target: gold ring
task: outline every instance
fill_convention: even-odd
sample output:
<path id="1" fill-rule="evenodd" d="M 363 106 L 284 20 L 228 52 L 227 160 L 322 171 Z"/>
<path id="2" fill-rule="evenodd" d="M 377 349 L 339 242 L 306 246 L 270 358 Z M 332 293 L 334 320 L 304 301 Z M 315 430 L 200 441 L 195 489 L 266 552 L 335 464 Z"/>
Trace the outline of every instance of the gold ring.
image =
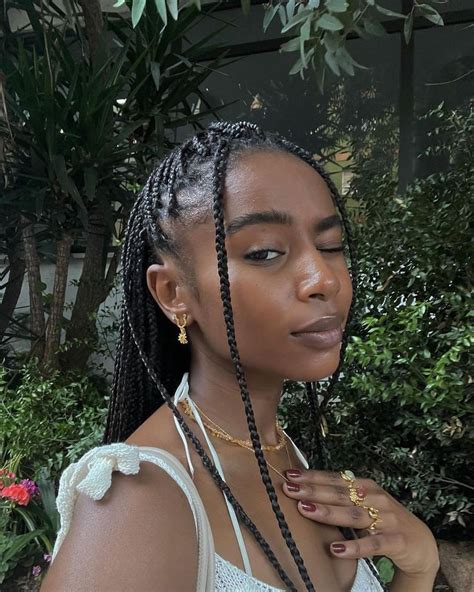
<path id="1" fill-rule="evenodd" d="M 345 470 L 340 472 L 340 476 L 348 483 L 349 495 L 351 501 L 354 505 L 363 507 L 363 503 L 365 499 L 365 496 L 361 489 L 355 485 L 355 476 L 353 472 L 349 470 Z"/>
<path id="2" fill-rule="evenodd" d="M 379 516 L 379 512 L 376 508 L 367 506 L 363 506 L 368 512 L 370 518 L 371 518 L 372 522 L 368 528 L 366 529 L 368 530 L 370 534 L 376 534 L 376 527 L 378 523 L 382 522 L 382 520 Z"/>

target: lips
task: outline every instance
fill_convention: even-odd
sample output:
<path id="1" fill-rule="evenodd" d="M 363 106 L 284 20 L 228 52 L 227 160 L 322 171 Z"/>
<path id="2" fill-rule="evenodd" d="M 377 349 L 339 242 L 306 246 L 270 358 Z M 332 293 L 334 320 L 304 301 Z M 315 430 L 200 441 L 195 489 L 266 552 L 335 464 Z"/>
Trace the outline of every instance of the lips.
<path id="1" fill-rule="evenodd" d="M 329 331 L 336 329 L 341 328 L 341 321 L 339 317 L 334 315 L 323 317 L 291 333 L 294 335 L 306 333 L 322 332 Z"/>
<path id="2" fill-rule="evenodd" d="M 295 332 L 291 333 L 292 337 L 298 342 L 303 345 L 314 349 L 323 350 L 334 347 L 342 341 L 343 333 L 342 324 L 337 316 L 326 316 L 314 321 Z"/>

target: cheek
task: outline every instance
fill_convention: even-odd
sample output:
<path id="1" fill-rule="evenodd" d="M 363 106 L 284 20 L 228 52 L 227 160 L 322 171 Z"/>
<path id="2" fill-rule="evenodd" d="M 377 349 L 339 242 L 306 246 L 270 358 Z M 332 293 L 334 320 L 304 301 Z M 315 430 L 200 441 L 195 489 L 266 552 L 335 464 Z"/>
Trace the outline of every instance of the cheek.
<path id="1" fill-rule="evenodd" d="M 258 357 L 268 355 L 268 348 L 279 341 L 275 320 L 288 305 L 283 301 L 281 289 L 277 300 L 274 293 L 270 295 L 268 282 L 261 278 L 243 277 L 239 270 L 229 265 L 229 277 L 235 334 L 242 361 L 254 359 Z M 200 277 L 200 295 L 199 316 L 197 320 L 211 347 L 217 351 L 228 351 L 228 344 L 218 274 L 210 271 Z"/>
<path id="2" fill-rule="evenodd" d="M 232 305 L 234 313 L 234 322 L 237 342 L 242 355 L 254 360 L 275 355 L 275 348 L 279 346 L 283 334 L 282 327 L 282 317 L 291 304 L 290 294 L 286 292 L 283 287 L 276 289 L 265 278 L 249 278 L 240 281 L 237 275 L 230 274 L 230 279 L 232 294 Z"/>

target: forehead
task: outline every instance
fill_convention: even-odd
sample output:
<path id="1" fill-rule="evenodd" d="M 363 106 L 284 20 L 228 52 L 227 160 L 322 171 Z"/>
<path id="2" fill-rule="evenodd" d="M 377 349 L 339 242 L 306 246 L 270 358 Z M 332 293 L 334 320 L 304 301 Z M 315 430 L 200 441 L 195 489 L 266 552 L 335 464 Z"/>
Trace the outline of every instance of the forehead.
<path id="1" fill-rule="evenodd" d="M 335 206 L 328 187 L 320 175 L 308 164 L 292 154 L 272 151 L 243 153 L 227 173 L 224 198 L 225 217 L 227 222 L 244 213 L 272 209 L 288 212 L 295 218 L 299 216 L 312 220 L 329 216 L 335 213 Z"/>

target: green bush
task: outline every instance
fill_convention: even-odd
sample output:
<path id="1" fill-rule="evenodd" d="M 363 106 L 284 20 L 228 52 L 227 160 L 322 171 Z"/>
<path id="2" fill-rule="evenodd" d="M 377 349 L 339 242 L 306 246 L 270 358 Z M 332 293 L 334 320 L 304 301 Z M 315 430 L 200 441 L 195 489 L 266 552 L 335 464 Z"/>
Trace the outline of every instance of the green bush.
<path id="1" fill-rule="evenodd" d="M 19 483 L 21 478 L 34 480 L 39 487 L 40 493 L 23 506 L 7 498 L 0 498 L 0 583 L 6 582 L 19 573 L 30 572 L 33 565 L 39 570 L 47 565 L 43 559 L 44 554 L 51 554 L 59 525 L 59 518 L 55 504 L 59 476 L 66 467 L 91 448 L 101 443 L 105 423 L 107 396 L 104 396 L 105 386 L 99 378 L 78 377 L 72 373 L 64 376 L 57 372 L 45 377 L 34 364 L 29 364 L 16 371 L 7 370 L 4 366 L 0 366 L 0 402 L 2 409 L 0 416 L 0 467 L 6 467 L 16 475 L 15 482 Z"/>
<path id="2" fill-rule="evenodd" d="M 470 107 L 447 113 L 441 106 L 428 115 L 438 121 L 429 155 L 437 158 L 439 172 L 414 182 L 403 195 L 398 195 L 392 173 L 375 173 L 373 160 L 365 154 L 357 162 L 351 195 L 360 205 L 355 227 L 360 266 L 357 310 L 342 374 L 327 412 L 330 435 L 327 440 L 333 469 L 351 468 L 358 474 L 369 475 L 426 521 L 437 535 L 450 538 L 469 537 L 474 505 L 471 500 L 474 486 L 469 468 L 474 431 L 471 378 L 473 334 L 472 328 L 473 302 L 470 257 L 472 251 L 471 204 L 474 185 L 474 169 L 471 157 L 474 132 L 474 116 Z M 304 447 L 312 428 L 305 412 L 304 398 L 295 384 L 284 401 L 281 411 L 291 431 Z"/>
<path id="3" fill-rule="evenodd" d="M 45 379 L 34 365 L 27 365 L 12 375 L 10 371 L 0 366 L 0 402 L 3 410 L 0 416 L 0 464 L 4 466 L 16 459 L 19 472 L 23 478 L 35 479 L 42 467 L 54 478 L 58 478 L 63 470 L 88 450 L 101 442 L 105 421 L 108 396 L 104 395 L 105 387 L 91 378 L 72 375 L 62 376 L 58 371 Z"/>

